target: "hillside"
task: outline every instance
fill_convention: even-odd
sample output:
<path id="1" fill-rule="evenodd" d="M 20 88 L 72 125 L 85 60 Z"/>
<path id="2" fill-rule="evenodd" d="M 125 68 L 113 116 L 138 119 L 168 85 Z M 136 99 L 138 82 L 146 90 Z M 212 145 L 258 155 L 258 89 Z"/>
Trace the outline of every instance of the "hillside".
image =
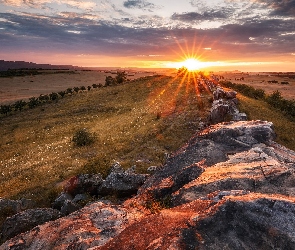
<path id="1" fill-rule="evenodd" d="M 145 172 L 149 166 L 158 166 L 163 164 L 166 154 L 174 151 L 190 138 L 198 127 L 199 122 L 207 116 L 211 95 L 205 92 L 198 96 L 194 85 L 182 82 L 182 78 L 174 78 L 162 76 L 156 76 L 137 79 L 122 85 L 94 89 L 69 96 L 44 104 L 38 108 L 24 110 L 0 119 L 0 135 L 1 139 L 0 146 L 1 153 L 0 178 L 1 183 L 0 192 L 0 197 L 7 198 L 19 198 L 23 197 L 36 200 L 39 206 L 49 206 L 60 190 L 60 184 L 69 177 L 79 173 L 86 173 L 99 172 L 105 175 L 112 163 L 118 161 L 126 168 L 136 165 L 139 172 Z M 85 128 L 91 133 L 95 133 L 95 139 L 93 144 L 85 147 L 75 147 L 71 141 L 76 131 Z"/>
<path id="2" fill-rule="evenodd" d="M 6 219 L 2 227 L 2 239 L 7 240 L 0 246 L 2 250 L 17 249 L 96 249 L 224 249 L 295 249 L 295 203 L 294 192 L 295 175 L 294 171 L 295 161 L 295 152 L 275 142 L 275 130 L 272 122 L 257 120 L 248 121 L 234 120 L 238 117 L 245 119 L 245 115 L 236 110 L 236 92 L 216 88 L 210 81 L 205 81 L 209 89 L 214 88 L 213 101 L 208 120 L 214 123 L 222 117 L 230 121 L 214 124 L 198 130 L 189 140 L 176 150 L 159 166 L 154 168 L 154 173 L 148 176 L 134 172 L 134 168 L 123 169 L 119 163 L 114 164 L 109 174 L 103 178 L 99 175 L 79 175 L 64 184 L 64 191 L 54 203 L 63 202 L 63 207 L 77 199 L 81 191 L 90 187 L 95 188 L 97 193 L 102 194 L 108 189 L 116 193 L 118 197 L 126 192 L 126 187 L 144 180 L 136 195 L 123 200 L 113 200 L 108 197 L 90 201 L 85 207 L 67 215 L 56 209 L 28 209 Z M 175 114 L 162 107 L 161 117 L 157 116 L 157 121 Z M 161 100 L 166 91 L 161 91 Z M 75 199 L 70 197 L 75 194 Z"/>

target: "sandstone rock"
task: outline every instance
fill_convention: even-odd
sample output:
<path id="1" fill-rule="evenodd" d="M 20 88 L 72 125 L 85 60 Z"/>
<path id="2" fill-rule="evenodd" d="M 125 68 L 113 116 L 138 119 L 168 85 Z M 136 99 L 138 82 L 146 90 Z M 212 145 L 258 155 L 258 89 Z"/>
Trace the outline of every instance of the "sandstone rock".
<path id="1" fill-rule="evenodd" d="M 7 218 L 4 222 L 1 229 L 2 239 L 4 241 L 17 235 L 23 232 L 30 230 L 34 227 L 38 225 L 42 224 L 48 221 L 54 220 L 60 217 L 61 215 L 59 211 L 54 209 L 46 208 L 40 208 L 38 209 L 29 209 L 25 211 L 16 214 L 11 217 Z"/>

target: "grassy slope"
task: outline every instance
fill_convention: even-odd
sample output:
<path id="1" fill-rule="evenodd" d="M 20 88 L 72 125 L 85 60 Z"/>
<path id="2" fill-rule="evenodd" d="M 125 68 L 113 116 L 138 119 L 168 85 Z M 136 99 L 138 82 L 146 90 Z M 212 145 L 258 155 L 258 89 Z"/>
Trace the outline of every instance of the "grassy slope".
<path id="1" fill-rule="evenodd" d="M 240 101 L 239 109 L 240 107 L 241 112 L 245 112 L 248 116 L 248 120 L 264 120 L 273 122 L 275 131 L 277 135 L 276 141 L 281 144 L 295 151 L 295 123 L 286 118 L 281 112 L 271 107 L 266 102 L 259 100 L 252 99 L 239 94 L 238 98 Z"/>
<path id="2" fill-rule="evenodd" d="M 71 176 L 78 173 L 101 173 L 106 174 L 109 167 L 114 161 L 118 161 L 126 168 L 136 165 L 139 172 L 145 172 L 147 167 L 154 165 L 161 165 L 164 160 L 164 155 L 175 150 L 185 143 L 197 129 L 199 119 L 207 115 L 210 96 L 197 97 L 195 87 L 189 84 L 181 83 L 181 79 L 174 80 L 169 77 L 147 77 L 122 85 L 103 88 L 66 97 L 55 103 L 47 104 L 31 110 L 27 110 L 0 119 L 0 152 L 0 197 L 11 198 L 18 198 L 22 197 L 31 198 L 37 201 L 39 206 L 48 206 L 59 190 L 60 183 Z M 77 129 L 86 128 L 90 131 L 96 133 L 97 138 L 94 144 L 84 147 L 74 147 L 71 138 Z"/>

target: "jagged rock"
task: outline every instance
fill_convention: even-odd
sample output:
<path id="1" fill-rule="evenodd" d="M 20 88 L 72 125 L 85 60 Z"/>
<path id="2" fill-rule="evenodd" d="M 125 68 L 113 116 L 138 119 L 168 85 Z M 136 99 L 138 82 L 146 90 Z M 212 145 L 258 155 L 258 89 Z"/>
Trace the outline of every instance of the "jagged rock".
<path id="1" fill-rule="evenodd" d="M 65 217 L 36 227 L 30 231 L 16 236 L 0 246 L 0 250 L 19 249 L 89 249 L 94 250 L 109 249 L 250 249 L 295 249 L 295 188 L 295 152 L 272 141 L 275 137 L 272 123 L 260 121 L 241 121 L 214 125 L 198 133 L 182 148 L 168 158 L 164 166 L 158 169 L 143 185 L 136 196 L 127 200 L 121 206 L 95 202 Z M 101 186 L 110 187 L 112 193 L 118 185 L 124 187 L 129 185 L 128 178 L 136 175 L 115 167 Z M 160 210 L 166 200 L 170 208 Z"/>
<path id="2" fill-rule="evenodd" d="M 240 196 L 233 196 L 225 197 L 218 202 L 211 201 L 199 200 L 168 210 L 163 210 L 158 214 L 146 217 L 126 228 L 123 232 L 103 246 L 95 248 L 95 250 L 118 249 L 124 250 L 131 249 L 199 249 L 203 250 L 212 249 L 294 249 L 295 245 L 295 235 L 294 231 L 295 221 L 295 208 L 294 199 L 282 198 L 278 196 L 267 196 L 260 194 L 248 194 Z M 142 227 L 145 230 L 137 230 Z"/>
<path id="3" fill-rule="evenodd" d="M 121 168 L 115 167 L 117 168 L 112 168 L 112 171 L 103 182 L 99 188 L 98 193 L 103 196 L 111 195 L 115 195 L 119 197 L 124 197 L 129 196 L 135 194 L 139 188 L 144 182 L 147 179 L 148 175 L 140 174 L 136 174 L 129 170 L 124 171 L 123 172 Z"/>
<path id="4" fill-rule="evenodd" d="M 52 220 L 54 220 L 60 217 L 61 217 L 61 215 L 59 211 L 54 209 L 46 208 L 39 208 L 37 209 L 29 209 L 25 211 L 16 214 L 6 219 L 3 224 L 1 229 L 2 239 L 4 241 L 17 235 L 23 232 L 30 230 L 36 226 Z"/>
<path id="5" fill-rule="evenodd" d="M 56 198 L 52 205 L 53 208 L 56 209 L 60 210 L 66 201 L 69 201 L 67 200 L 71 201 L 73 198 L 70 194 L 62 192 L 59 196 L 60 197 Z"/>
<path id="6" fill-rule="evenodd" d="M 18 200 L 0 199 L 0 214 L 2 215 L 7 213 L 8 214 L 12 215 L 27 209 L 32 208 L 33 208 L 35 204 L 33 200 L 23 198 L 23 199 Z"/>
<path id="7" fill-rule="evenodd" d="M 97 195 L 97 190 L 100 185 L 101 185 L 103 180 L 101 175 L 99 174 L 92 174 L 94 175 L 88 174 L 82 174 L 73 177 L 69 179 L 66 183 L 64 187 L 64 192 L 68 193 L 74 196 L 78 194 L 84 193 L 88 193 L 92 195 Z"/>
<path id="8" fill-rule="evenodd" d="M 81 207 L 80 205 L 70 200 L 65 200 L 65 201 L 62 206 L 60 210 L 63 215 L 67 215 L 72 213 L 80 209 Z"/>
<path id="9" fill-rule="evenodd" d="M 223 91 L 225 90 L 219 87 L 217 87 L 215 91 L 213 93 L 213 99 L 216 100 L 224 98 L 226 95 L 225 91 Z"/>
<path id="10" fill-rule="evenodd" d="M 124 230 L 126 226 L 131 224 L 142 217 L 143 213 L 135 209 L 128 209 L 118 206 L 107 205 L 101 202 L 96 202 L 85 207 L 80 210 L 60 219 L 38 226 L 26 233 L 18 235 L 0 246 L 0 250 L 21 249 L 47 250 L 56 249 L 77 249 L 84 250 L 103 245 Z"/>
<path id="11" fill-rule="evenodd" d="M 145 182 L 145 183 L 140 189 L 139 193 L 150 192 L 156 197 L 161 197 L 164 195 L 170 195 L 178 189 L 201 175 L 208 167 L 220 162 L 226 162 L 229 156 L 229 155 L 251 149 L 253 145 L 261 143 L 270 143 L 274 139 L 275 135 L 272 129 L 273 125 L 272 123 L 260 121 L 252 121 L 246 122 L 240 121 L 214 125 L 199 133 L 194 137 L 180 150 L 170 158 L 169 158 L 164 166 Z M 185 168 L 187 172 L 194 169 L 190 175 L 190 173 L 186 174 L 192 176 L 188 179 L 180 185 L 175 181 Z M 243 189 L 243 187 L 239 188 L 232 185 L 232 189 Z M 251 178 L 246 181 L 252 183 Z"/>

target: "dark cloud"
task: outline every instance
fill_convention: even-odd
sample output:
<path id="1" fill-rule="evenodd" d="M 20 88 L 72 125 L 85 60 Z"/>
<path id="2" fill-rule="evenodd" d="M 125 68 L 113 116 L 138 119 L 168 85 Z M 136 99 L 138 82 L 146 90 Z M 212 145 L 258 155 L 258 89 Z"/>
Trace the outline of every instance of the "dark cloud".
<path id="1" fill-rule="evenodd" d="M 224 13 L 220 11 L 208 11 L 210 12 L 205 12 L 202 14 L 201 14 L 197 12 L 189 12 L 178 14 L 179 13 L 174 13 L 171 18 L 173 20 L 177 20 L 179 21 L 192 23 L 202 21 L 217 19 L 223 19 L 227 18 L 227 15 Z"/>
<path id="2" fill-rule="evenodd" d="M 221 60 L 220 55 L 225 54 L 227 59 L 235 55 L 242 57 L 251 57 L 256 53 L 274 54 L 277 53 L 294 53 L 295 49 L 294 40 L 295 21 L 291 20 L 282 20 L 278 19 L 270 20 L 245 20 L 240 24 L 229 24 L 213 29 L 176 28 L 172 29 L 168 27 L 154 28 L 139 28 L 125 27 L 121 25 L 106 21 L 95 21 L 70 13 L 64 13 L 64 16 L 51 17 L 31 15 L 20 15 L 5 13 L 0 13 L 0 27 L 1 31 L 0 36 L 0 43 L 3 50 L 17 51 L 21 50 L 42 51 L 59 51 L 73 53 L 107 54 L 111 56 L 149 55 L 172 54 L 176 51 L 180 51 L 179 46 L 183 48 L 195 48 L 203 53 L 212 60 Z M 209 47 L 213 50 L 204 52 L 203 48 Z"/>
<path id="3" fill-rule="evenodd" d="M 288 16 L 295 17 L 295 1 L 293 0 L 256 0 L 256 1 L 265 5 L 269 8 L 273 10 L 272 11 L 271 15 L 284 16 Z"/>
<path id="4" fill-rule="evenodd" d="M 147 2 L 144 0 L 126 0 L 128 1 L 124 1 L 123 5 L 125 6 L 123 7 L 129 8 L 133 8 L 142 9 L 146 10 L 147 9 L 151 10 L 155 8 L 156 6 L 152 3 Z"/>

